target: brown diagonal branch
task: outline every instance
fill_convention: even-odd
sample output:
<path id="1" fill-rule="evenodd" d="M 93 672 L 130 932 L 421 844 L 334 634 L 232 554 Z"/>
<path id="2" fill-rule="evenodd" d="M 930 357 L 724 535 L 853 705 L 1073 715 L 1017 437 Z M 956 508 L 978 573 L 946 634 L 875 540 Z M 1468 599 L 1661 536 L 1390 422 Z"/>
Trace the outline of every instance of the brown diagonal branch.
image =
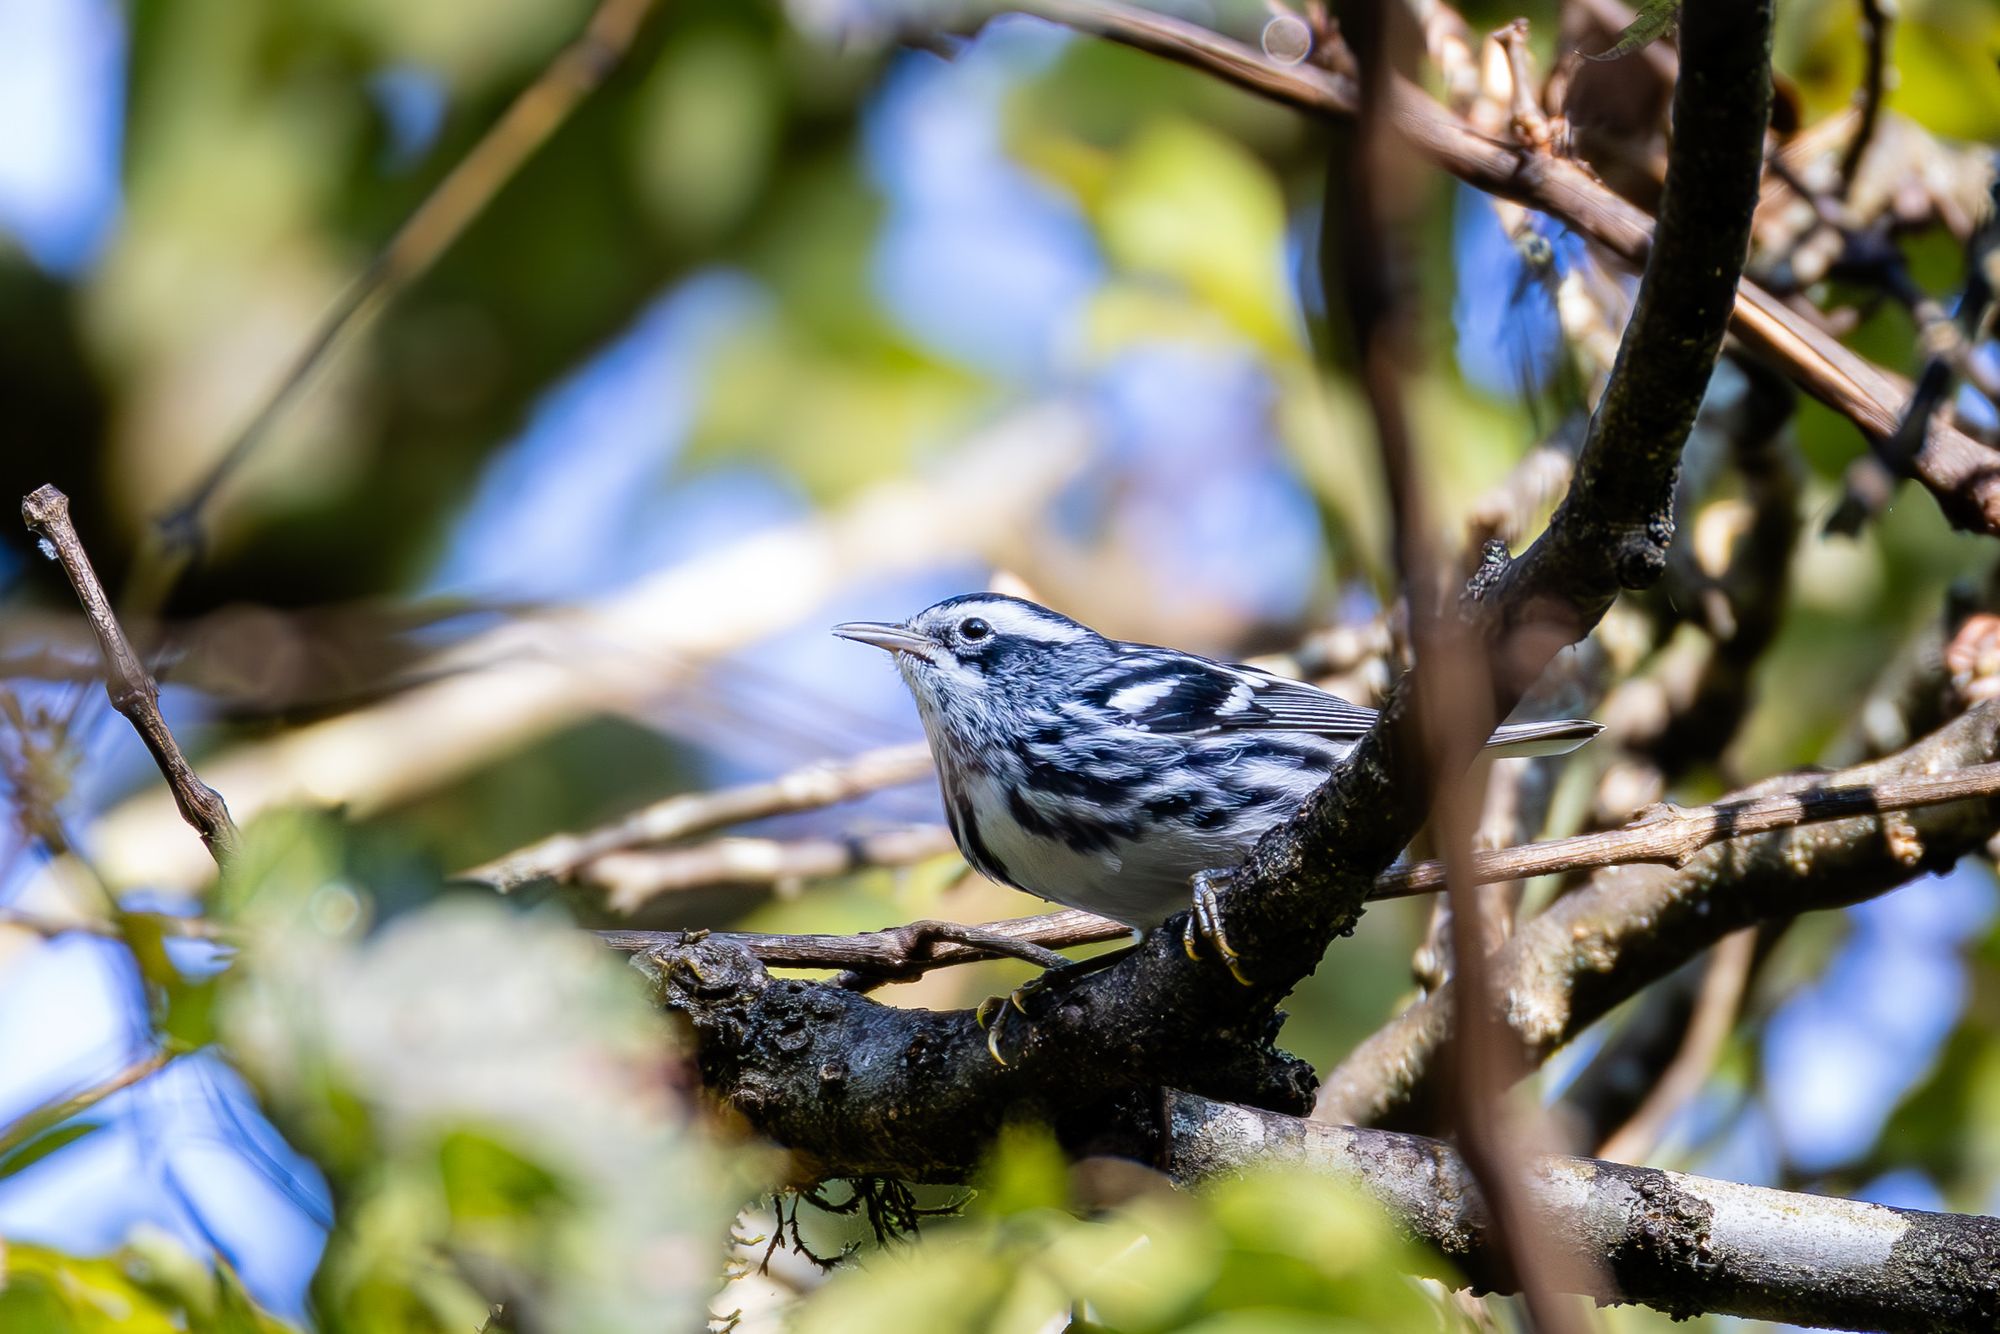
<path id="1" fill-rule="evenodd" d="M 221 796 L 200 779 L 186 759 L 159 710 L 157 685 L 129 642 L 70 519 L 68 496 L 52 485 L 44 485 L 24 499 L 21 512 L 28 529 L 44 541 L 64 569 L 96 637 L 105 662 L 105 687 L 113 707 L 127 718 L 139 734 L 169 786 L 181 816 L 196 831 L 219 866 L 225 864 L 239 843 L 238 831 Z"/>
<path id="2" fill-rule="evenodd" d="M 1399 83 L 1390 102 L 1398 131 L 1429 160 L 1475 187 L 1546 212 L 1634 265 L 1645 263 L 1655 225 L 1644 211 L 1611 191 L 1575 162 L 1485 137 L 1412 84 Z M 1353 82 L 1311 65 L 1277 66 L 1249 47 L 1190 22 L 1109 0 L 1018 0 L 1010 6 L 1208 73 L 1266 98 L 1318 116 L 1351 116 L 1356 106 Z M 1906 380 L 1856 354 L 1747 278 L 1737 283 L 1731 329 L 1747 347 L 1768 360 L 1814 398 L 1850 419 L 1872 441 L 1888 439 L 1896 432 L 1912 392 Z M 1943 421 L 1933 421 L 1912 461 L 1913 471 L 1952 523 L 1969 530 L 2000 534 L 2000 454 Z"/>
<path id="3" fill-rule="evenodd" d="M 0 1129 L 0 1160 L 45 1131 L 90 1109 L 113 1095 L 142 1081 L 166 1066 L 174 1057 L 173 1052 L 157 1051 L 143 1056 L 101 1081 L 58 1097 L 30 1110 Z"/>
<path id="4" fill-rule="evenodd" d="M 1503 1096 L 1518 1077 L 1515 1054 L 1504 1042 L 1485 1040 L 1484 1029 L 1498 1026 L 1487 976 L 1481 914 L 1468 863 L 1488 770 L 1470 762 L 1495 723 L 1493 686 L 1476 627 L 1449 612 L 1439 597 L 1446 585 L 1419 442 L 1405 408 L 1401 369 L 1411 358 L 1413 320 L 1396 279 L 1402 257 L 1392 238 L 1415 225 L 1410 159 L 1384 111 L 1393 66 L 1386 0 L 1348 0 L 1334 10 L 1357 66 L 1358 96 L 1354 120 L 1332 125 L 1319 242 L 1320 271 L 1336 348 L 1344 341 L 1375 435 L 1390 513 L 1394 567 L 1408 604 L 1414 663 L 1407 687 L 1415 704 L 1415 726 L 1403 728 L 1402 743 L 1416 752 L 1407 781 L 1428 789 L 1424 800 L 1442 857 L 1453 956 L 1458 968 L 1454 1094 L 1461 1153 L 1495 1220 L 1489 1234 L 1497 1265 L 1518 1278 L 1529 1326 L 1545 1334 L 1581 1334 L 1588 1324 L 1557 1294 L 1577 1280 L 1557 1276 L 1578 1261 L 1546 1246 L 1547 1228 L 1520 1175 L 1535 1128 L 1512 1114 Z M 1515 44 L 1517 130 L 1527 114 L 1524 47 Z"/>

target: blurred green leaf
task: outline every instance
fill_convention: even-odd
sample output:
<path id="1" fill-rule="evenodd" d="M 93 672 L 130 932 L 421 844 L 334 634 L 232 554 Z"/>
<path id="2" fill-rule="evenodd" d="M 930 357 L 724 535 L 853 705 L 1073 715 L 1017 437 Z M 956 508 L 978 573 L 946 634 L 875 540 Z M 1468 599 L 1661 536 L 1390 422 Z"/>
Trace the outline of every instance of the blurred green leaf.
<path id="1" fill-rule="evenodd" d="M 325 1330 L 477 1328 L 491 1300 L 506 1299 L 532 1325 L 584 1333 L 694 1324 L 719 1273 L 718 1242 L 756 1163 L 700 1136 L 661 1071 L 684 1058 L 637 973 L 566 921 L 468 896 L 397 915 L 366 936 L 374 895 L 343 877 L 340 838 L 329 822 L 282 817 L 257 824 L 227 897 L 252 933 L 220 989 L 217 1020 L 228 1051 L 256 1084 L 279 1127 L 328 1171 L 340 1207 L 314 1291 Z"/>
<path id="2" fill-rule="evenodd" d="M 794 1326 L 805 1334 L 839 1334 L 897 1327 L 910 1311 L 925 1311 L 931 1329 L 996 1334 L 1045 1329 L 1075 1310 L 1094 1327 L 1139 1334 L 1173 1331 L 1325 1329 L 1363 1331 L 1437 1328 L 1443 1321 L 1438 1304 L 1407 1271 L 1450 1272 L 1439 1259 L 1422 1259 L 1400 1240 L 1374 1207 L 1334 1179 L 1295 1172 L 1262 1172 L 1190 1193 L 1152 1193 L 1101 1216 L 1083 1220 L 1050 1208 L 1024 1207 L 1051 1187 L 1041 1149 L 1028 1139 L 1011 1139 L 989 1170 L 990 1184 L 973 1216 L 927 1231 L 923 1244 L 874 1252 L 801 1303 Z"/>
<path id="3" fill-rule="evenodd" d="M 766 47 L 736 26 L 716 26 L 677 33 L 650 71 L 635 116 L 631 158 L 642 203 L 667 226 L 693 240 L 712 240 L 737 221 L 763 185 L 777 145 L 783 89 Z"/>
<path id="4" fill-rule="evenodd" d="M 1030 1123 L 1017 1123 L 1004 1128 L 980 1177 L 976 1196 L 979 1213 L 996 1217 L 1067 1206 L 1069 1196 L 1069 1163 L 1047 1127 Z"/>
<path id="5" fill-rule="evenodd" d="M 32 1243 L 8 1242 L 4 1249 L 4 1268 L 0 1268 L 0 1329 L 21 1334 L 284 1334 L 292 1328 L 258 1309 L 225 1266 L 212 1272 L 164 1234 L 148 1231 L 108 1258 L 78 1258 Z"/>
<path id="6" fill-rule="evenodd" d="M 1123 151 L 1104 184 L 1097 217 L 1107 251 L 1120 266 L 1143 278 L 1169 278 L 1203 300 L 1235 330 L 1273 356 L 1296 357 L 1300 352 L 1295 304 L 1283 268 L 1284 205 L 1280 191 L 1266 168 L 1234 142 L 1188 121 L 1164 118 L 1144 128 Z"/>

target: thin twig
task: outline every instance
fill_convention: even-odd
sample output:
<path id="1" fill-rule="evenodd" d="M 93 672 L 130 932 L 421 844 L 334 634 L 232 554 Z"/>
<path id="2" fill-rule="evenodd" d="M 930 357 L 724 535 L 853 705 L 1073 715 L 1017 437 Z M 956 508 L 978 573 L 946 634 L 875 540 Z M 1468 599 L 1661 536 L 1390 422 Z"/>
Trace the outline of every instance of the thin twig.
<path id="1" fill-rule="evenodd" d="M 1842 154 L 1839 165 L 1840 197 L 1845 199 L 1851 196 L 1862 160 L 1874 138 L 1884 97 L 1887 71 L 1889 66 L 1890 16 L 1881 0 L 1860 0 L 1861 24 L 1866 54 L 1858 123 Z"/>
<path id="2" fill-rule="evenodd" d="M 333 306 L 271 394 L 216 461 L 179 502 L 159 519 L 160 560 L 145 563 L 155 590 L 164 589 L 198 547 L 201 514 L 230 474 L 256 449 L 336 346 L 370 314 L 429 269 L 587 96 L 604 82 L 624 57 L 655 0 L 602 0 L 578 38 L 561 50 L 427 196 Z"/>
<path id="3" fill-rule="evenodd" d="M 455 878 L 480 882 L 504 893 L 540 879 L 569 880 L 591 862 L 628 849 L 669 842 L 756 819 L 815 809 L 854 799 L 882 789 L 921 780 L 934 771 L 927 746 L 920 743 L 876 749 L 840 762 L 821 762 L 767 781 L 707 792 L 675 794 L 582 834 L 558 834 L 461 873 Z"/>
<path id="4" fill-rule="evenodd" d="M 1707 1080 L 1737 1018 L 1757 952 L 1757 928 L 1742 928 L 1714 946 L 1695 1001 L 1693 1013 L 1678 1051 L 1637 1111 L 1598 1148 L 1596 1157 L 1634 1164 L 1649 1154 L 1660 1139 L 1671 1119 L 1696 1095 Z"/>
<path id="5" fill-rule="evenodd" d="M 1726 840 L 1868 814 L 1922 808 L 2000 794 L 2000 762 L 1973 766 L 1947 775 L 1809 788 L 1801 791 L 1723 801 L 1703 807 L 1658 806 L 1624 828 L 1474 854 L 1472 872 L 1479 884 L 1620 865 L 1647 864 L 1683 867 L 1702 849 Z M 1445 884 L 1441 862 L 1429 861 L 1390 871 L 1378 880 L 1373 898 L 1393 898 L 1428 892 Z"/>
<path id="6" fill-rule="evenodd" d="M 1354 124 L 1333 129 L 1318 256 L 1329 317 L 1344 322 L 1359 384 L 1373 424 L 1389 502 L 1395 568 L 1409 605 L 1420 766 L 1414 780 L 1429 785 L 1431 820 L 1441 851 L 1450 909 L 1459 1038 L 1453 1045 L 1455 1120 L 1465 1161 L 1495 1217 L 1490 1237 L 1500 1266 L 1518 1276 L 1531 1327 L 1547 1334 L 1586 1331 L 1589 1322 L 1556 1294 L 1576 1285 L 1558 1272 L 1577 1260 L 1547 1247 L 1548 1226 L 1522 1177 L 1529 1134 L 1503 1100 L 1522 1072 L 1515 1049 L 1504 1042 L 1489 979 L 1478 892 L 1468 864 L 1488 769 L 1470 762 L 1495 722 L 1493 683 L 1476 629 L 1441 602 L 1442 572 L 1427 486 L 1404 402 L 1400 368 L 1411 352 L 1410 318 L 1396 283 L 1395 234 L 1412 223 L 1406 204 L 1414 192 L 1399 176 L 1411 160 L 1387 113 L 1390 67 L 1386 0 L 1355 0 L 1340 9 L 1343 31 L 1358 61 L 1360 92 Z M 1528 67 L 1521 23 L 1499 35 L 1512 60 L 1514 133 L 1539 150 L 1549 139 L 1528 87 Z"/>
<path id="7" fill-rule="evenodd" d="M 607 905 L 616 912 L 630 913 L 662 894 L 719 885 L 783 887 L 867 869 L 909 866 L 953 853 L 956 847 L 949 830 L 941 825 L 923 825 L 851 836 L 796 839 L 722 838 L 687 847 L 615 852 L 588 862 L 582 876 L 607 891 Z"/>
<path id="8" fill-rule="evenodd" d="M 1684 866 L 1705 848 L 1723 841 L 1872 814 L 1912 810 L 2000 795 L 2000 761 L 1968 767 L 1947 775 L 1888 779 L 1878 783 L 1841 783 L 1831 774 L 1827 785 L 1768 795 L 1737 798 L 1698 808 L 1659 806 L 1624 828 L 1473 854 L 1466 874 L 1473 885 L 1626 865 Z M 937 967 L 995 958 L 994 950 L 968 946 L 943 945 L 918 959 L 898 949 L 898 929 L 852 935 L 614 931 L 601 933 L 615 947 L 636 951 L 685 942 L 695 935 L 742 945 L 764 963 L 787 967 L 873 969 L 913 975 Z M 1131 928 L 1079 909 L 987 923 L 981 929 L 1055 950 L 1129 936 Z M 1443 862 L 1426 861 L 1388 871 L 1377 879 L 1369 901 L 1411 896 L 1434 891 L 1446 883 Z"/>
<path id="9" fill-rule="evenodd" d="M 122 941 L 132 926 L 138 925 L 165 938 L 233 942 L 238 938 L 235 930 L 206 918 L 164 913 L 119 911 L 118 920 L 98 916 L 38 913 L 9 908 L 0 910 L 0 928 L 15 928 L 45 938 L 53 938 L 73 932 Z"/>
<path id="10" fill-rule="evenodd" d="M 0 1159 L 46 1130 L 62 1123 L 156 1073 L 174 1059 L 174 1053 L 157 1051 L 137 1060 L 101 1082 L 52 1100 L 24 1114 L 0 1130 Z"/>
<path id="11" fill-rule="evenodd" d="M 238 831 L 220 794 L 203 782 L 188 763 L 159 710 L 157 686 L 131 646 L 71 522 L 68 497 L 52 485 L 44 485 L 24 499 L 21 513 L 28 528 L 52 548 L 54 556 L 62 565 L 97 638 L 106 666 L 106 690 L 113 707 L 132 722 L 171 788 L 180 816 L 198 832 L 218 866 L 224 865 L 239 845 Z"/>

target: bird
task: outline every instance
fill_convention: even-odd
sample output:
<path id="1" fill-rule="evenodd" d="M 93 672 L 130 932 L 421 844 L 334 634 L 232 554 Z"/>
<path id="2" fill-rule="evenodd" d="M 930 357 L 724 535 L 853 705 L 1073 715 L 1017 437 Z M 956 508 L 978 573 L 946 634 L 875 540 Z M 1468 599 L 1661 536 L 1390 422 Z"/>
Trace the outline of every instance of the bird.
<path id="1" fill-rule="evenodd" d="M 1084 909 L 1143 931 L 1192 906 L 1185 944 L 1196 955 L 1199 935 L 1245 980 L 1219 926 L 1213 889 L 1217 874 L 1239 865 L 1265 832 L 1294 814 L 1373 725 L 1378 713 L 1304 682 L 1170 648 L 1112 639 L 1054 610 L 1022 598 L 984 591 L 946 598 L 900 623 L 846 622 L 832 633 L 889 652 L 914 699 L 938 773 L 951 834 L 968 864 L 987 877 L 1055 903 Z M 1504 724 L 1485 744 L 1493 755 L 1566 754 L 1598 734 L 1602 726 L 1586 719 Z"/>

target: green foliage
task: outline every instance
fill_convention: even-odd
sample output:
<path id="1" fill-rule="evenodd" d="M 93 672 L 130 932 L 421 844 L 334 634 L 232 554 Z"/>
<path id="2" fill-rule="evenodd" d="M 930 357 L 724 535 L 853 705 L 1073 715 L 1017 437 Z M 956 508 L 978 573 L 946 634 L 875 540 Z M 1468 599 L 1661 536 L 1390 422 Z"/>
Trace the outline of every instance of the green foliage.
<path id="1" fill-rule="evenodd" d="M 907 1326 L 913 1312 L 924 1312 L 924 1328 L 944 1334 L 1028 1334 L 1072 1314 L 1078 1329 L 1160 1334 L 1170 1331 L 1355 1331 L 1436 1329 L 1444 1318 L 1430 1291 L 1408 1273 L 1442 1270 L 1397 1238 L 1373 1206 L 1334 1180 L 1276 1171 L 1227 1180 L 1192 1195 L 1158 1183 L 1116 1208 L 1083 1217 L 1071 1211 L 1064 1159 L 1045 1135 L 1022 1129 L 1006 1137 L 966 1218 L 925 1228 L 922 1244 L 870 1251 L 802 1305 L 792 1327 L 802 1334 L 854 1334 Z"/>
<path id="2" fill-rule="evenodd" d="M 691 1326 L 720 1274 L 718 1246 L 752 1160 L 727 1157 L 698 1133 L 660 1075 L 676 1047 L 636 973 L 563 919 L 515 912 L 487 900 L 449 899 L 372 925 L 375 896 L 343 875 L 340 829 L 332 821 L 280 815 L 255 824 L 218 901 L 247 944 L 218 990 L 217 1025 L 228 1050 L 256 1083 L 278 1125 L 331 1176 L 338 1219 L 315 1285 L 316 1317 L 324 1330 L 476 1330 L 494 1296 L 504 1297 L 537 1326 L 586 1332 Z"/>
<path id="3" fill-rule="evenodd" d="M 105 1258 L 79 1259 L 32 1244 L 8 1243 L 0 1254 L 4 1261 L 4 1285 L 0 1285 L 0 1329 L 28 1334 L 286 1334 L 292 1328 L 258 1311 L 226 1264 L 211 1270 L 162 1234 L 141 1231 L 127 1246 Z"/>

